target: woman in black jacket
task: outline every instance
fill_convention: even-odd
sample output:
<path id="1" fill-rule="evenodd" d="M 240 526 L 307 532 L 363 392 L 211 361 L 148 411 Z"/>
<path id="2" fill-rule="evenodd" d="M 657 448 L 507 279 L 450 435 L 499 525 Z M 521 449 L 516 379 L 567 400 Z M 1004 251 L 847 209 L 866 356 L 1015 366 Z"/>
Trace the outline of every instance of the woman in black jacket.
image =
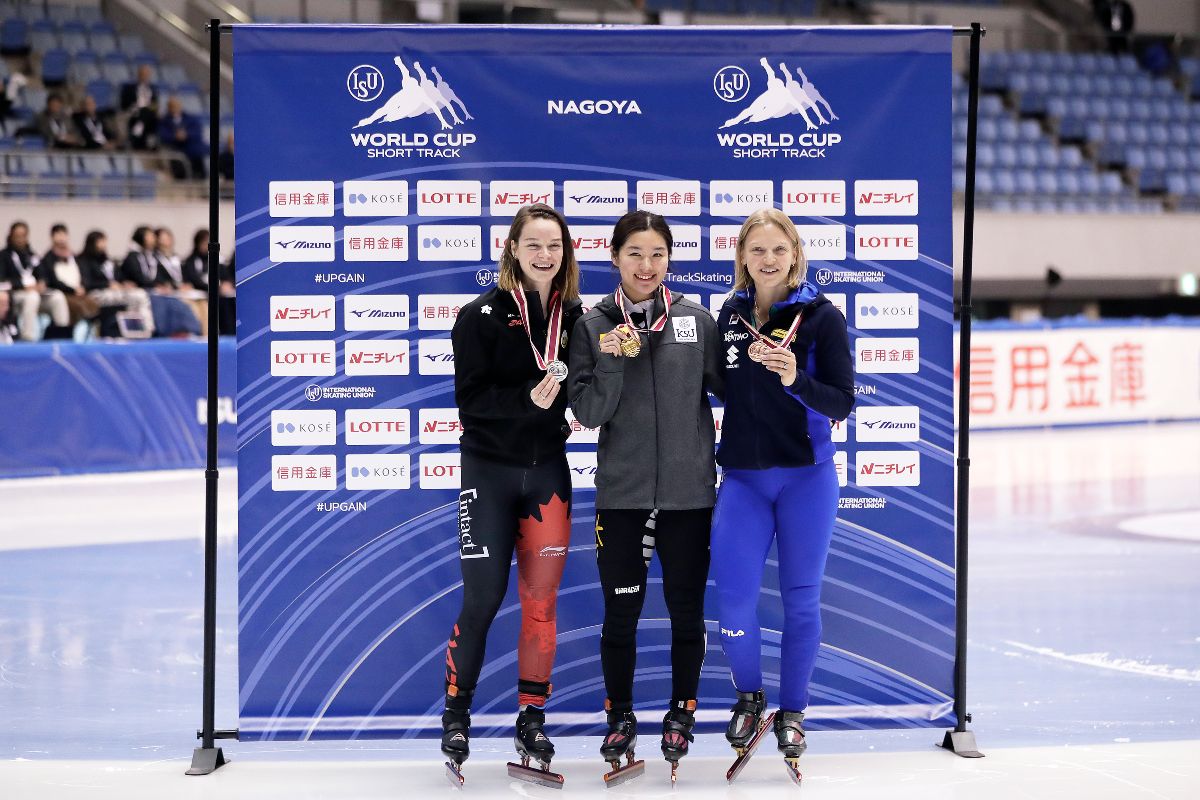
<path id="1" fill-rule="evenodd" d="M 455 366 L 455 394 L 461 422 L 461 484 L 457 530 L 464 586 L 463 605 L 450 637 L 446 661 L 446 699 L 441 746 L 460 782 L 459 767 L 469 754 L 470 705 L 482 665 L 487 632 L 505 594 L 511 560 L 515 549 L 523 621 L 518 648 L 518 713 L 515 744 L 525 764 L 533 757 L 547 770 L 555 749 L 542 730 L 556 642 L 555 602 L 569 542 L 571 485 L 564 447 L 569 430 L 565 420 L 566 393 L 562 391 L 570 333 L 581 312 L 578 296 L 579 272 L 565 219 L 550 206 L 535 204 L 517 211 L 500 260 L 497 286 L 461 308 L 452 332 Z"/>
<path id="2" fill-rule="evenodd" d="M 107 237 L 102 231 L 94 230 L 87 234 L 84 248 L 77 258 L 82 277 L 82 282 L 89 295 L 101 308 L 101 336 L 120 336 L 120 329 L 116 324 L 115 313 L 106 313 L 105 309 L 112 309 L 138 319 L 141 324 L 137 327 L 151 334 L 154 328 L 149 296 L 146 291 L 119 280 L 118 268 L 107 252 Z"/>

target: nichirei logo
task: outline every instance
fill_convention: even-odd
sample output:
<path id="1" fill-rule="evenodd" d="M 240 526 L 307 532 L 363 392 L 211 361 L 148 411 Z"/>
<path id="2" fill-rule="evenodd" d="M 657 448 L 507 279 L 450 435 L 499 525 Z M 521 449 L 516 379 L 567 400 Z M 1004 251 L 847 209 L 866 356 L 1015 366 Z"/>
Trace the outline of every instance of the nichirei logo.
<path id="1" fill-rule="evenodd" d="M 286 295 L 270 297 L 270 330 L 275 331 L 334 331 L 336 323 L 334 308 L 335 298 L 331 295 Z"/>
<path id="2" fill-rule="evenodd" d="M 350 445 L 401 445 L 411 443 L 410 414 L 409 409 L 391 408 L 383 409 L 350 409 L 346 411 L 345 422 L 345 444 Z"/>
<path id="3" fill-rule="evenodd" d="M 446 408 L 424 408 L 419 411 L 419 443 L 424 444 L 452 444 L 457 445 L 463 431 L 457 408 L 453 407 Z"/>
<path id="4" fill-rule="evenodd" d="M 519 209 L 524 206 L 539 203 L 553 207 L 555 186 L 553 181 L 490 181 L 489 186 L 489 211 L 492 216 L 514 216 Z"/>
<path id="5" fill-rule="evenodd" d="M 882 451 L 860 450 L 856 454 L 856 483 L 860 486 L 920 486 L 920 453 L 906 450 L 896 451 Z"/>
<path id="6" fill-rule="evenodd" d="M 405 339 L 395 340 L 371 339 L 347 339 L 345 343 L 345 374 L 349 376 L 376 375 L 408 375 L 410 370 L 409 363 L 409 341 Z"/>
<path id="7" fill-rule="evenodd" d="M 344 321 L 344 328 L 349 331 L 362 330 L 380 330 L 403 331 L 409 329 L 409 295 L 387 295 L 365 294 L 346 296 L 343 301 Z"/>
<path id="8" fill-rule="evenodd" d="M 919 325 L 919 295 L 915 293 L 871 293 L 863 292 L 855 296 L 855 327 L 862 329 L 916 329 Z"/>
<path id="9" fill-rule="evenodd" d="M 855 213 L 859 216 L 916 216 L 918 212 L 918 182 L 914 180 L 856 180 L 854 184 L 855 198 Z"/>
<path id="10" fill-rule="evenodd" d="M 610 262 L 611 258 L 610 243 L 610 237 L 613 229 L 611 225 L 572 225 L 571 231 L 576 259 L 581 262 Z"/>
<path id="11" fill-rule="evenodd" d="M 272 410 L 271 415 L 271 442 L 273 446 L 303 446 L 336 444 L 336 433 L 337 429 L 336 410 Z"/>

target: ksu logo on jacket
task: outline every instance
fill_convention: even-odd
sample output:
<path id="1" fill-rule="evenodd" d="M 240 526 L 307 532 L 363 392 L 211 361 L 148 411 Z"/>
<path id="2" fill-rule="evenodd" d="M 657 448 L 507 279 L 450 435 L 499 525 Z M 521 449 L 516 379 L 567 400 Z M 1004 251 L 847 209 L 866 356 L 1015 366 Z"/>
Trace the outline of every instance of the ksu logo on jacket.
<path id="1" fill-rule="evenodd" d="M 462 129 L 473 117 L 464 102 L 443 76 L 437 65 L 429 65 L 428 72 L 420 60 L 411 59 L 411 68 L 404 58 L 395 56 L 387 73 L 394 75 L 398 70 L 400 86 L 384 102 L 354 124 L 350 134 L 351 144 L 365 151 L 368 158 L 461 158 L 464 149 L 477 141 L 477 135 Z M 385 88 L 389 81 L 379 67 L 367 64 L 355 67 L 347 76 L 347 90 L 353 99 L 360 102 L 376 102 L 386 94 Z M 424 130 L 414 130 L 410 123 L 404 131 L 396 131 L 391 123 L 424 120 L 425 116 L 436 118 L 438 130 L 432 134 Z"/>

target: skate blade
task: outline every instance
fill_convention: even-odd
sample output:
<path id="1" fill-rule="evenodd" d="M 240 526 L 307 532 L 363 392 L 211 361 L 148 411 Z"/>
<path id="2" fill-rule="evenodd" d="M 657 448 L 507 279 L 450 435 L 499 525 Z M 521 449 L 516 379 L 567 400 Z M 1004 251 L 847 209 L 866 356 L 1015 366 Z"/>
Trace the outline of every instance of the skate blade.
<path id="1" fill-rule="evenodd" d="M 461 771 L 461 767 L 448 760 L 445 764 L 445 774 L 449 782 L 456 788 L 462 789 L 465 781 Z"/>
<path id="2" fill-rule="evenodd" d="M 551 788 L 562 789 L 565 779 L 563 775 L 544 769 L 530 767 L 510 762 L 507 764 L 509 777 Z"/>
<path id="3" fill-rule="evenodd" d="M 785 766 L 788 772 L 789 777 L 797 786 L 801 786 L 803 775 L 798 769 L 797 764 L 798 759 L 785 759 Z"/>
<path id="4" fill-rule="evenodd" d="M 615 787 L 644 774 L 645 768 L 645 760 L 635 760 L 622 767 L 616 767 L 603 776 L 607 788 Z"/>
<path id="5" fill-rule="evenodd" d="M 728 783 L 734 781 L 747 764 L 768 731 L 772 729 L 775 712 L 771 712 L 759 722 L 759 726 L 755 733 L 746 746 L 742 749 L 732 765 L 726 775 Z"/>

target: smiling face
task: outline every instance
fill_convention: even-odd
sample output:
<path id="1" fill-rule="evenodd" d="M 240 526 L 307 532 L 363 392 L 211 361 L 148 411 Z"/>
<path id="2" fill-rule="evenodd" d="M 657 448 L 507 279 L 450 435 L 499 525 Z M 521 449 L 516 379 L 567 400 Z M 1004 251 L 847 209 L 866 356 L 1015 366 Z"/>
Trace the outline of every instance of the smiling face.
<path id="1" fill-rule="evenodd" d="M 612 260 L 620 273 L 622 290 L 631 301 L 640 302 L 654 294 L 662 283 L 669 266 L 669 249 L 666 241 L 661 234 L 654 230 L 641 230 L 630 235 Z"/>
<path id="2" fill-rule="evenodd" d="M 523 225 L 518 238 L 507 242 L 512 254 L 518 261 L 521 281 L 527 288 L 532 289 L 548 286 L 561 269 L 563 254 L 563 241 L 561 228 L 554 220 L 542 218 L 532 218 Z"/>
<path id="3" fill-rule="evenodd" d="M 757 292 L 773 292 L 787 288 L 788 280 L 797 262 L 798 255 L 791 240 L 783 230 L 774 224 L 756 225 L 745 240 L 739 242 L 740 254 Z"/>

